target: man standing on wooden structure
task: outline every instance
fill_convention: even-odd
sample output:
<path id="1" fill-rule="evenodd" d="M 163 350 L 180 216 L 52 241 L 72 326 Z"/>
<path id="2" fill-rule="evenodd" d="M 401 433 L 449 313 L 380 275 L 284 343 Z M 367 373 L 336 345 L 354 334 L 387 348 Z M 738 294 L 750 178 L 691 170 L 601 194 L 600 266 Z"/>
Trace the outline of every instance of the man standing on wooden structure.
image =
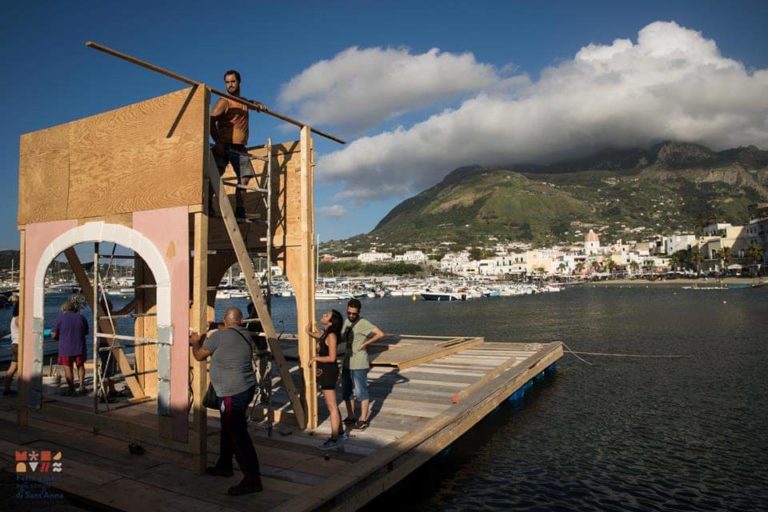
<path id="1" fill-rule="evenodd" d="M 247 106 L 225 97 L 220 97 L 216 103 L 210 114 L 210 132 L 215 144 L 212 150 L 220 175 L 225 171 L 227 164 L 231 164 L 240 184 L 245 186 L 254 175 L 249 158 L 243 159 L 248 163 L 241 167 L 241 156 L 247 156 L 247 147 L 249 128 L 249 112 Z M 227 92 L 231 95 L 240 97 L 241 76 L 237 70 L 227 70 L 224 75 L 224 79 Z M 240 189 L 236 187 L 235 196 L 235 216 L 239 219 L 244 219 L 246 216 Z"/>
<path id="2" fill-rule="evenodd" d="M 254 347 L 249 331 L 242 327 L 243 314 L 237 307 L 229 307 L 225 313 L 224 328 L 216 331 L 202 343 L 204 337 L 194 332 L 190 336 L 190 343 L 195 359 L 202 361 L 211 355 L 210 374 L 211 382 L 216 393 L 220 412 L 220 454 L 216 465 L 206 469 L 207 475 L 228 477 L 233 475 L 232 459 L 234 455 L 244 476 L 242 481 L 228 490 L 229 495 L 240 495 L 258 492 L 262 490 L 258 457 L 248 431 L 246 413 L 255 393 L 256 381 L 252 364 Z"/>
<path id="3" fill-rule="evenodd" d="M 348 424 L 353 423 L 356 429 L 364 430 L 368 427 L 370 398 L 369 398 L 367 378 L 370 366 L 367 350 L 368 346 L 384 337 L 384 333 L 372 323 L 360 316 L 361 302 L 357 299 L 350 299 L 347 306 L 347 318 L 342 329 L 342 337 L 346 342 L 346 348 L 342 374 L 342 393 L 347 411 L 347 417 L 343 422 Z M 360 402 L 360 414 L 357 422 L 355 422 L 354 405 L 352 400 L 353 390 L 355 398 Z"/>

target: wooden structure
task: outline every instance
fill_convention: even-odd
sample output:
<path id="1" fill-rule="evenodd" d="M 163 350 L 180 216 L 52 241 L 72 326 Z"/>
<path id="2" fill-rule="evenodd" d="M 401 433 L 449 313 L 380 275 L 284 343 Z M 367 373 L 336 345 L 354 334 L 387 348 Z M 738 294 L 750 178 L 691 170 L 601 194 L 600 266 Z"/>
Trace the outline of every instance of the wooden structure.
<path id="1" fill-rule="evenodd" d="M 313 146 L 311 127 L 301 126 L 298 140 L 249 148 L 248 158 L 257 175 L 243 190 L 251 222 L 237 222 L 229 199 L 237 182 L 230 168 L 220 177 L 208 144 L 210 87 L 183 78 L 192 87 L 91 117 L 22 136 L 21 145 L 18 224 L 21 231 L 19 397 L 13 410 L 0 403 L 0 458 L 25 449 L 62 450 L 66 465 L 54 487 L 96 503 L 124 509 L 161 508 L 169 510 L 275 510 L 357 509 L 402 479 L 465 432 L 510 395 L 547 370 L 562 354 L 562 344 L 485 343 L 482 338 L 399 336 L 380 342 L 374 351 L 372 427 L 344 443 L 344 449 L 324 457 L 313 448 L 319 443 L 314 430 L 330 431 L 326 411 L 319 411 L 314 369 L 308 362 L 316 350 L 303 328 L 314 321 Z M 252 431 L 262 463 L 265 492 L 221 501 L 227 480 L 201 480 L 207 457 L 218 449 L 218 442 L 207 443 L 217 433 L 217 412 L 208 413 L 201 403 L 207 386 L 207 366 L 192 359 L 188 344 L 189 330 L 204 331 L 213 317 L 216 286 L 234 261 L 240 265 L 277 369 L 274 399 L 279 402 L 280 435 L 267 438 L 268 432 Z M 108 340 L 107 352 L 115 358 L 134 400 L 126 406 L 102 409 L 93 397 L 58 397 L 42 378 L 45 273 L 51 262 L 61 254 L 67 258 L 94 313 L 95 340 Z M 104 243 L 120 245 L 135 252 L 134 335 L 119 334 L 100 282 L 100 247 Z M 296 367 L 285 358 L 253 267 L 254 255 L 278 263 L 294 288 L 297 312 Z M 73 247 L 85 243 L 94 243 L 94 270 L 90 276 Z M 140 460 L 124 453 L 125 441 L 140 441 L 148 450 Z M 94 344 L 94 368 L 98 367 L 97 351 L 103 350 Z M 130 344 L 135 350 L 130 358 L 124 349 Z M 216 208 L 209 208 L 210 197 L 216 197 Z M 93 385 L 101 386 L 95 369 Z M 288 421 L 299 428 L 286 430 Z"/>
<path id="2" fill-rule="evenodd" d="M 129 454 L 124 443 L 107 434 L 98 436 L 66 416 L 50 416 L 36 422 L 34 427 L 20 430 L 12 423 L 13 411 L 0 409 L 0 463 L 11 469 L 14 452 L 33 449 L 62 450 L 65 467 L 52 486 L 92 505 L 128 510 L 138 510 L 162 507 L 165 511 L 203 511 L 212 509 L 231 511 L 271 510 L 295 512 L 315 510 L 354 511 L 374 499 L 452 443 L 510 396 L 518 396 L 545 374 L 563 354 L 562 343 L 488 343 L 479 342 L 447 355 L 435 349 L 436 358 L 404 369 L 388 366 L 375 366 L 369 375 L 372 404 L 371 426 L 363 432 L 353 430 L 340 451 L 322 452 L 316 448 L 331 429 L 325 410 L 321 411 L 322 422 L 316 436 L 310 431 L 268 437 L 263 429 L 250 428 L 260 461 L 264 492 L 235 498 L 225 496 L 226 489 L 240 478 L 239 473 L 229 479 L 199 476 L 189 458 L 154 445 L 141 457 Z M 115 411 L 123 419 L 152 425 L 155 415 L 149 403 Z M 60 398 L 59 408 L 66 401 L 72 409 L 88 410 L 86 398 Z M 219 424 L 213 416 L 209 419 L 212 439 Z M 410 345 L 433 344 L 429 339 L 410 340 Z M 212 457 L 218 449 L 218 442 L 208 443 Z M 288 397 L 281 391 L 282 401 Z"/>
<path id="3" fill-rule="evenodd" d="M 56 410 L 55 416 L 118 430 L 131 438 L 160 439 L 168 446 L 196 454 L 202 468 L 207 453 L 206 410 L 200 404 L 207 386 L 206 364 L 191 359 L 187 340 L 190 330 L 204 332 L 213 317 L 216 286 L 232 263 L 239 262 L 281 377 L 282 386 L 289 395 L 299 428 L 313 428 L 317 422 L 315 379 L 308 361 L 315 349 L 302 327 L 314 321 L 313 171 L 314 161 L 313 144 L 309 126 L 301 128 L 298 140 L 249 149 L 256 176 L 243 191 L 251 222 L 237 223 L 229 197 L 237 181 L 230 167 L 220 178 L 208 144 L 210 90 L 205 86 L 194 86 L 109 112 L 21 136 L 18 225 L 21 232 L 21 310 L 19 422 L 30 424 L 30 414 L 46 416 L 42 379 L 43 301 L 45 272 L 52 260 L 64 252 L 92 308 L 97 310 L 98 338 L 107 339 L 135 401 L 150 400 L 156 404 L 157 422 L 153 427 L 132 424 L 96 407 L 91 413 Z M 135 251 L 135 336 L 115 333 L 111 315 L 93 284 L 99 285 L 98 264 L 92 277 L 85 271 L 73 246 L 87 242 L 94 243 L 95 261 L 99 261 L 99 243 L 111 242 Z M 264 257 L 280 266 L 296 292 L 298 347 L 302 362 L 294 380 L 282 355 L 275 330 L 253 268 L 252 257 Z M 135 365 L 128 360 L 123 349 L 127 344 L 135 347 Z M 207 205 L 212 192 L 217 200 L 212 212 Z"/>

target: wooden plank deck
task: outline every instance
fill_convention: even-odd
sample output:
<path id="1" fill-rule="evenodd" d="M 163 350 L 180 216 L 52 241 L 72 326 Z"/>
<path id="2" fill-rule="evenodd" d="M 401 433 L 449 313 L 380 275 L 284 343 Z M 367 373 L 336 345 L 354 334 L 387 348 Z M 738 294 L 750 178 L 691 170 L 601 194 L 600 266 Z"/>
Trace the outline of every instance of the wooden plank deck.
<path id="1" fill-rule="evenodd" d="M 466 348 L 407 368 L 375 366 L 369 374 L 372 403 L 371 427 L 364 431 L 354 431 L 338 451 L 324 452 L 316 448 L 331 432 L 327 412 L 320 406 L 321 424 L 316 432 L 303 432 L 287 425 L 277 425 L 271 438 L 261 425 L 250 426 L 261 466 L 265 491 L 253 496 L 229 497 L 225 490 L 240 479 L 238 471 L 233 478 L 216 478 L 197 475 L 193 457 L 170 448 L 144 443 L 145 455 L 129 455 L 126 438 L 103 430 L 100 434 L 66 421 L 67 415 L 33 415 L 30 428 L 17 427 L 13 400 L 0 399 L 0 458 L 6 471 L 14 472 L 14 450 L 46 449 L 63 451 L 64 469 L 56 479 L 55 488 L 100 506 L 129 510 L 162 508 L 167 511 L 212 510 L 357 510 L 402 479 L 462 435 L 520 387 L 557 361 L 563 354 L 561 343 L 470 343 Z M 153 422 L 155 405 L 152 401 L 112 411 L 144 430 Z M 209 460 L 215 460 L 218 450 L 218 417 L 209 417 L 208 440 Z M 50 410 L 77 409 L 84 414 L 85 405 L 46 402 Z M 288 398 L 279 389 L 274 400 Z"/>

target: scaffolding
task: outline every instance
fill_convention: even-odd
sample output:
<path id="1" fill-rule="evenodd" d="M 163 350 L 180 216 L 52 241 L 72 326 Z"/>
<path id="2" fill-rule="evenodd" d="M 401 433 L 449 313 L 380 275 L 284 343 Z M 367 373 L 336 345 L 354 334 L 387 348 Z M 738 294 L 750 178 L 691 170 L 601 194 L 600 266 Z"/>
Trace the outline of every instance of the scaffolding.
<path id="1" fill-rule="evenodd" d="M 234 261 L 240 265 L 255 311 L 245 322 L 261 324 L 255 335 L 263 335 L 267 346 L 256 362 L 264 392 L 256 405 L 266 406 L 268 431 L 272 425 L 271 385 L 273 380 L 285 389 L 291 410 L 282 410 L 274 422 L 291 423 L 301 429 L 313 429 L 317 423 L 317 395 L 314 366 L 309 364 L 316 350 L 303 328 L 314 321 L 315 250 L 313 204 L 314 133 L 339 142 L 344 141 L 263 107 L 101 46 L 97 48 L 193 86 L 112 111 L 21 136 L 19 223 L 23 266 L 20 287 L 22 293 L 20 359 L 21 365 L 19 423 L 28 424 L 32 414 L 51 412 L 86 425 L 129 433 L 130 437 L 192 452 L 203 469 L 207 452 L 206 411 L 201 402 L 207 386 L 207 363 L 192 360 L 187 343 L 189 331 L 204 332 L 214 315 L 215 286 Z M 41 284 L 46 267 L 63 251 L 93 312 L 94 406 L 88 413 L 43 402 L 41 377 L 44 310 Z M 229 168 L 221 175 L 208 144 L 210 94 L 218 94 L 300 127 L 298 140 L 252 147 L 242 157 L 258 167 L 251 182 L 241 183 Z M 296 293 L 299 370 L 293 378 L 270 313 L 273 266 L 279 266 Z M 103 243 L 121 245 L 135 254 L 134 305 L 117 312 L 110 306 L 106 285 L 114 261 L 125 256 L 100 250 Z M 157 429 L 125 422 L 109 405 L 109 382 L 122 378 L 134 401 L 157 401 Z M 94 270 L 88 276 L 73 247 L 84 242 L 94 243 Z M 243 192 L 247 218 L 236 219 L 230 200 L 233 190 Z M 134 334 L 118 333 L 117 319 L 133 318 Z M 254 271 L 254 257 L 267 266 L 261 276 Z M 218 214 L 209 210 L 208 199 L 215 198 Z M 133 347 L 136 360 L 131 363 L 124 352 Z M 116 170 L 107 181 L 103 178 L 105 170 Z"/>

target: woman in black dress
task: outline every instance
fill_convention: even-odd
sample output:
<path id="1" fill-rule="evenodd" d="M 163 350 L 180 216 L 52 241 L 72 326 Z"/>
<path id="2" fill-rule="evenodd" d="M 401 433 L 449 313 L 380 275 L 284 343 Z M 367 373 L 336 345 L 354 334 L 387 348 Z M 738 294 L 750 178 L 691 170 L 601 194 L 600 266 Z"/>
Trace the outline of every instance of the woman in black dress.
<path id="1" fill-rule="evenodd" d="M 336 310 L 330 310 L 323 313 L 320 323 L 325 331 L 321 333 L 313 332 L 309 326 L 306 333 L 318 340 L 317 355 L 310 360 L 310 364 L 317 363 L 317 379 L 330 414 L 332 432 L 331 437 L 319 447 L 324 450 L 335 449 L 338 445 L 338 441 L 341 429 L 340 415 L 336 395 L 336 384 L 338 380 L 339 372 L 337 360 L 337 346 L 341 336 L 341 328 L 343 324 L 343 318 L 340 312 Z"/>

